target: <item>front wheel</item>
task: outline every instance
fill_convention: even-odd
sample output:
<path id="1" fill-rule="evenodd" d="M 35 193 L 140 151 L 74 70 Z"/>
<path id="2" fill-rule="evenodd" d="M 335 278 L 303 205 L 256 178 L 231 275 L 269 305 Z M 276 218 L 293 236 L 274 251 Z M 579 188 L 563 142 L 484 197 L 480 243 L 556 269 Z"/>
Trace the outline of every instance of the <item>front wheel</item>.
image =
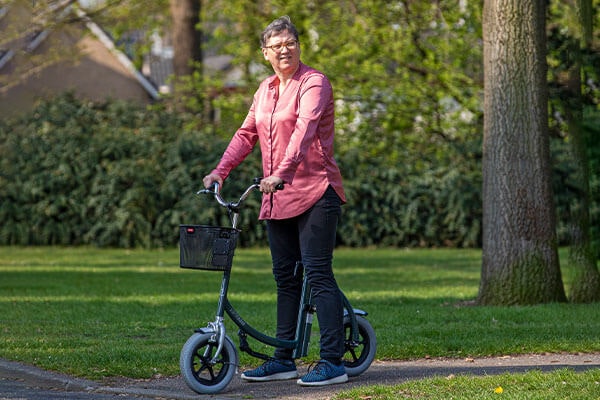
<path id="1" fill-rule="evenodd" d="M 180 355 L 180 369 L 184 380 L 190 389 L 201 394 L 212 394 L 217 393 L 224 389 L 230 382 L 235 374 L 238 362 L 237 352 L 233 343 L 227 335 L 221 352 L 217 359 L 213 361 L 214 355 L 218 346 L 217 342 L 211 339 L 214 336 L 210 333 L 196 333 L 187 340 L 182 349 Z"/>
<path id="2" fill-rule="evenodd" d="M 354 342 L 352 335 L 352 324 L 349 316 L 344 316 L 345 350 L 343 361 L 347 375 L 351 377 L 360 375 L 368 369 L 375 357 L 377 344 L 375 332 L 368 320 L 363 317 L 356 315 L 356 319 L 358 330 L 358 341 Z"/>

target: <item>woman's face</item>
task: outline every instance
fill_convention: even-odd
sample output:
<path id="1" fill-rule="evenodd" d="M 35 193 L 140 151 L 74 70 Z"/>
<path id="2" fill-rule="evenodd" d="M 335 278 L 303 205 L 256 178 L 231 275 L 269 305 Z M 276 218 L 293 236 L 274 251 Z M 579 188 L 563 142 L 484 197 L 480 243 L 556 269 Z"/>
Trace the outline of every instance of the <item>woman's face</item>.
<path id="1" fill-rule="evenodd" d="M 266 60 L 270 62 L 274 70 L 278 74 L 293 74 L 299 66 L 300 60 L 300 47 L 293 34 L 286 30 L 275 34 L 268 39 L 267 38 L 266 45 L 261 49 Z M 272 46 L 280 46 L 280 49 L 275 48 Z"/>

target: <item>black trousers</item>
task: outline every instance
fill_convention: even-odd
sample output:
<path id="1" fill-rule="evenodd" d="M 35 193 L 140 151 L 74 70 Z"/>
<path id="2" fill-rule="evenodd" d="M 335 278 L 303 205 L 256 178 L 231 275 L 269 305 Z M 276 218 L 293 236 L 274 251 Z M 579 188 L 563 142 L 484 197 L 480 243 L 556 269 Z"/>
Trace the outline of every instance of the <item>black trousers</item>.
<path id="1" fill-rule="evenodd" d="M 267 220 L 267 227 L 273 265 L 273 272 L 277 287 L 277 328 L 276 335 L 279 339 L 290 340 L 295 339 L 297 317 L 303 277 L 301 272 L 295 273 L 297 261 L 301 261 L 309 282 L 316 307 L 320 331 L 320 355 L 322 359 L 341 359 L 344 352 L 343 307 L 340 292 L 332 270 L 333 249 L 335 245 L 337 224 L 341 214 L 341 199 L 330 186 L 321 199 L 308 210 L 299 216 L 284 220 Z M 292 349 L 275 349 L 275 358 L 292 358 Z"/>

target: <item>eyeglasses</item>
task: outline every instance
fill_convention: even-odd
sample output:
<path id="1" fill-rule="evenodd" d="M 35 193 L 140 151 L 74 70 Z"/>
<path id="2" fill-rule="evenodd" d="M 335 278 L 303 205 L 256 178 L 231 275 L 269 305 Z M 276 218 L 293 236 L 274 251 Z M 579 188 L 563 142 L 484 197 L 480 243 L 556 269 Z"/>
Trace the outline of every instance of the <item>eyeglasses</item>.
<path id="1" fill-rule="evenodd" d="M 275 44 L 270 46 L 263 46 L 266 48 L 270 49 L 276 53 L 280 53 L 283 49 L 285 46 L 288 50 L 292 50 L 296 49 L 299 43 L 297 40 L 292 40 L 284 43 Z"/>

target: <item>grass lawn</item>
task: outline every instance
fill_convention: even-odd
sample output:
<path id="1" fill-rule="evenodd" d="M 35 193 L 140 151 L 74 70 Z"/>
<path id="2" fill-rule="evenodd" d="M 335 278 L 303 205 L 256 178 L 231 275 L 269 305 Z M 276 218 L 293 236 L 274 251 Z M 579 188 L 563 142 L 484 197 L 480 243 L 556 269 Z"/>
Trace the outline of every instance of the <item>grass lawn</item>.
<path id="1" fill-rule="evenodd" d="M 0 247 L 0 357 L 92 379 L 113 376 L 141 378 L 179 374 L 178 359 L 180 349 L 193 330 L 213 320 L 221 276 L 218 272 L 185 270 L 178 267 L 178 250 L 138 250 L 44 247 L 35 248 Z M 543 352 L 600 352 L 600 309 L 597 305 L 550 304 L 524 307 L 485 307 L 459 306 L 464 302 L 474 299 L 478 291 L 481 251 L 475 250 L 337 249 L 334 260 L 338 282 L 355 307 L 366 310 L 378 337 L 378 359 L 408 359 L 429 356 L 464 357 Z M 237 251 L 229 297 L 240 313 L 249 323 L 270 334 L 274 334 L 275 292 L 267 249 L 242 249 Z M 564 281 L 568 287 L 571 272 L 566 262 L 562 260 Z M 309 358 L 316 359 L 318 336 L 314 337 Z M 237 344 L 237 328 L 228 323 L 228 333 Z M 242 365 L 257 364 L 256 360 L 242 354 Z M 270 351 L 251 341 L 254 350 Z M 418 392 L 422 389 L 403 387 L 397 390 Z"/>
<path id="2" fill-rule="evenodd" d="M 341 392 L 333 398 L 337 400 L 392 400 L 403 399 L 454 400 L 585 400 L 600 399 L 600 369 L 594 369 L 580 373 L 576 373 L 568 369 L 563 369 L 550 373 L 543 373 L 539 371 L 532 371 L 522 374 L 504 374 L 491 376 L 475 377 L 464 375 L 459 376 L 439 377 L 410 381 L 398 385 L 362 387 Z"/>

